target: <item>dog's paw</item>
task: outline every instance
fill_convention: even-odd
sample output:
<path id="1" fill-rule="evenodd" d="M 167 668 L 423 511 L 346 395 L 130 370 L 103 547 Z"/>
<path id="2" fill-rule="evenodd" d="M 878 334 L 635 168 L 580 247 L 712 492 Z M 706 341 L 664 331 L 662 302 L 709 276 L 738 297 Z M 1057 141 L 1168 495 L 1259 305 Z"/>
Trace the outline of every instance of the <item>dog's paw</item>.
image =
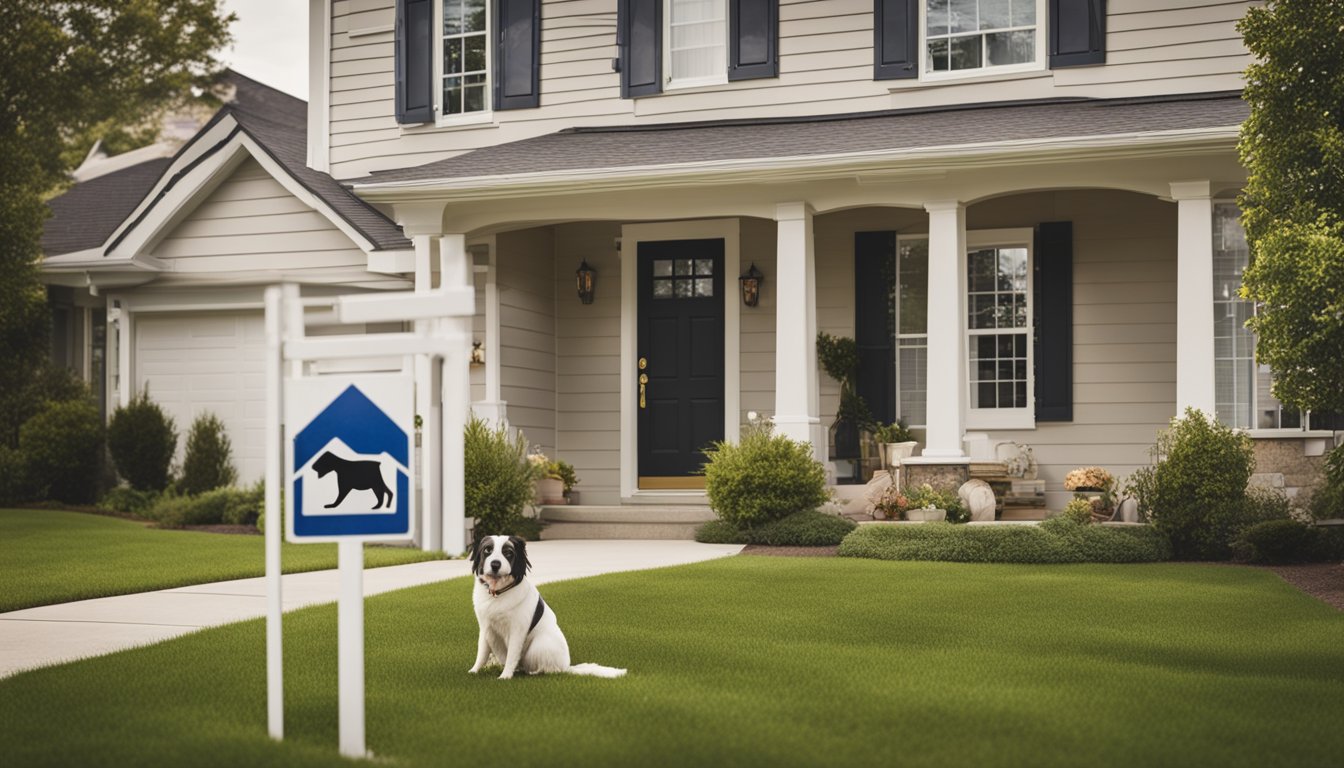
<path id="1" fill-rule="evenodd" d="M 498 679 L 505 680 L 513 678 L 513 673 L 507 671 L 500 674 Z"/>
<path id="2" fill-rule="evenodd" d="M 480 671 L 480 667 L 478 666 L 474 666 L 468 670 L 469 675 L 470 674 L 476 674 Z"/>

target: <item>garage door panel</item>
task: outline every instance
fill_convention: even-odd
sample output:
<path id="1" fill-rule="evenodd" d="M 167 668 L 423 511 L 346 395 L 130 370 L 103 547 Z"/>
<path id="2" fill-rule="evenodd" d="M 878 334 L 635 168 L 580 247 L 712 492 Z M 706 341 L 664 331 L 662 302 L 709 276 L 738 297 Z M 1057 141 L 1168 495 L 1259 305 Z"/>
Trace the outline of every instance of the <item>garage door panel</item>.
<path id="1" fill-rule="evenodd" d="M 235 463 L 242 483 L 254 482 L 264 474 L 265 393 L 264 378 L 265 335 L 262 314 L 256 312 L 155 315 L 142 314 L 135 317 L 136 355 L 135 368 L 137 391 L 149 387 L 150 396 L 176 421 L 179 437 L 176 461 L 182 461 L 187 433 L 194 418 L 210 411 L 221 419 L 232 444 Z"/>

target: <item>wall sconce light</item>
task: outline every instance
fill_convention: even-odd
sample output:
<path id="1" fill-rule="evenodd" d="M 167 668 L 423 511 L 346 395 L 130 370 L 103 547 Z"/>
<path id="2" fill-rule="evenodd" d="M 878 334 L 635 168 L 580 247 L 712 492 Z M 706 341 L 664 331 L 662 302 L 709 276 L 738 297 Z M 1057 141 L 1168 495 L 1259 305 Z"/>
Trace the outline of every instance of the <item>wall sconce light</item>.
<path id="1" fill-rule="evenodd" d="M 474 366 L 485 365 L 485 352 L 482 341 L 473 341 L 470 356 L 470 364 Z"/>
<path id="2" fill-rule="evenodd" d="M 763 282 L 763 275 L 755 266 L 753 262 L 746 273 L 740 277 L 741 293 L 744 305 L 748 307 L 755 307 L 759 304 L 760 288 Z"/>
<path id="3" fill-rule="evenodd" d="M 576 271 L 576 285 L 578 295 L 582 303 L 586 305 L 592 303 L 594 298 L 594 289 L 596 270 L 589 266 L 585 259 Z"/>

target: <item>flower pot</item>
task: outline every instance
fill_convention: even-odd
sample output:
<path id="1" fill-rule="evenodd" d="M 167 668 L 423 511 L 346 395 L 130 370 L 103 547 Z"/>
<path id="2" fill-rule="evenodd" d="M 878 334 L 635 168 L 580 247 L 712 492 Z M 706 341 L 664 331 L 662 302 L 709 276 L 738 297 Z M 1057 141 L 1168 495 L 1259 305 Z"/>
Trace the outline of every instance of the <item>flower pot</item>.
<path id="1" fill-rule="evenodd" d="M 889 443 L 885 444 L 885 463 L 888 465 L 895 465 L 902 459 L 911 457 L 918 442 L 912 441 L 907 442 Z"/>
<path id="2" fill-rule="evenodd" d="M 905 514 L 906 520 L 917 522 L 924 522 L 945 521 L 947 513 L 946 510 L 938 509 L 908 509 Z"/>
<path id="3" fill-rule="evenodd" d="M 541 478 L 536 481 L 536 496 L 542 505 L 558 505 L 567 503 L 563 493 L 563 481 L 556 478 Z"/>

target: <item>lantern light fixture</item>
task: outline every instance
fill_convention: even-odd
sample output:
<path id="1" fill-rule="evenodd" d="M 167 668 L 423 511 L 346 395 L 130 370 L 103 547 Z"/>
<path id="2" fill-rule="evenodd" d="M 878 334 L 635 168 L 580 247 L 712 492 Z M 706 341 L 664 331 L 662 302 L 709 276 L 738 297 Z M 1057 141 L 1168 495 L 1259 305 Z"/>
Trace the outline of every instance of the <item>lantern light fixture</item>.
<path id="1" fill-rule="evenodd" d="M 764 276 L 755 266 L 753 262 L 747 271 L 739 278 L 743 304 L 748 307 L 755 307 L 759 304 L 760 290 Z"/>
<path id="2" fill-rule="evenodd" d="M 594 290 L 596 270 L 587 264 L 585 259 L 576 271 L 576 285 L 578 295 L 582 303 L 586 305 L 592 303 L 594 298 Z"/>

